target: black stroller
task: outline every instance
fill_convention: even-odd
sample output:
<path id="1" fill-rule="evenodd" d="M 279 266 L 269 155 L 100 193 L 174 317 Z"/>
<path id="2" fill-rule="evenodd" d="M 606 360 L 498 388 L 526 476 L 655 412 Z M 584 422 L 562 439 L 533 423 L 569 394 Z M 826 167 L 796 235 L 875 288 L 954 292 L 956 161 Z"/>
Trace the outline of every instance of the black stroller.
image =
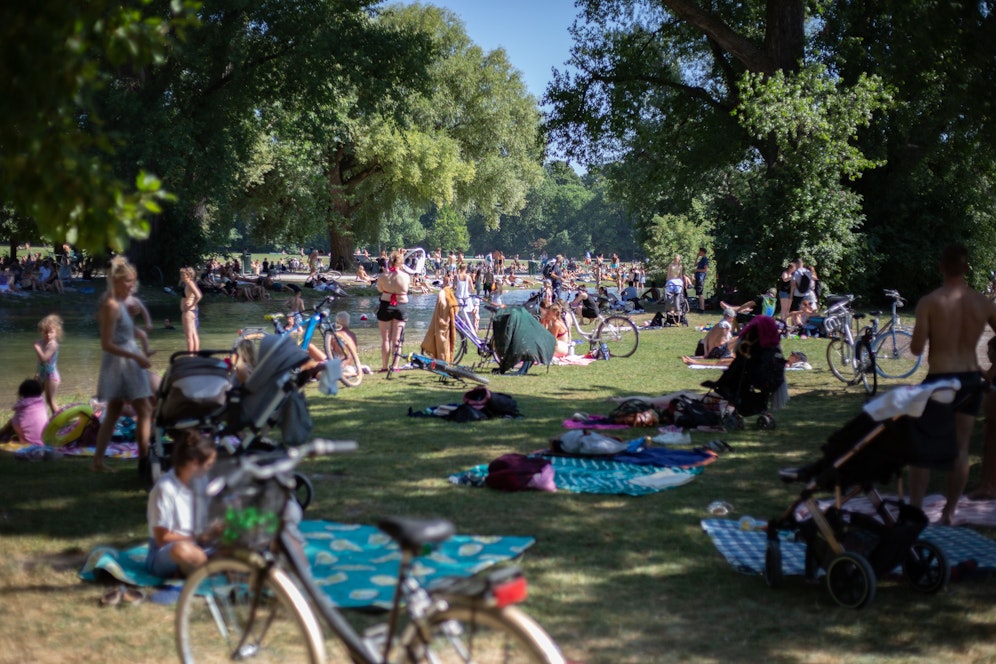
<path id="1" fill-rule="evenodd" d="M 929 522 L 922 510 L 897 500 L 884 500 L 874 486 L 893 481 L 907 464 L 938 468 L 949 467 L 957 452 L 954 434 L 953 396 L 960 384 L 955 380 L 924 385 L 897 388 L 867 403 L 862 413 L 828 438 L 821 459 L 803 468 L 781 470 L 782 481 L 805 483 L 805 488 L 783 515 L 768 522 L 764 577 L 773 588 L 782 582 L 782 560 L 779 531 L 792 530 L 806 544 L 805 573 L 808 580 L 816 581 L 821 569 L 825 570 L 826 586 L 835 602 L 848 608 L 863 608 L 874 599 L 878 577 L 901 565 L 904 578 L 918 591 L 934 594 L 946 586 L 950 576 L 950 567 L 942 551 L 932 542 L 918 538 Z M 870 500 L 878 516 L 845 510 L 844 504 L 861 493 Z M 814 496 L 821 491 L 833 491 L 835 502 L 823 511 Z M 796 511 L 803 505 L 810 516 L 800 519 Z"/>
<path id="2" fill-rule="evenodd" d="M 157 395 L 157 405 L 153 421 L 155 438 L 150 451 L 151 483 L 171 465 L 172 440 L 183 430 L 196 429 L 212 435 L 218 443 L 220 453 L 230 455 L 251 452 L 269 452 L 279 444 L 269 436 L 274 429 L 280 430 L 280 445 L 295 446 L 308 442 L 312 424 L 301 386 L 307 376 L 298 369 L 309 360 L 308 353 L 295 344 L 290 335 L 267 335 L 259 342 L 256 363 L 248 380 L 243 385 L 233 385 L 228 364 L 221 356 L 228 357 L 232 351 L 204 350 L 195 352 L 179 351 L 172 355 Z M 304 508 L 312 496 L 311 483 L 305 476 L 298 475 L 298 499 Z"/>
<path id="3" fill-rule="evenodd" d="M 744 428 L 744 416 L 759 415 L 757 424 L 760 429 L 771 429 L 775 427 L 775 421 L 771 411 L 773 407 L 781 405 L 774 397 L 785 392 L 785 378 L 784 374 L 786 362 L 780 347 L 780 336 L 777 322 L 769 316 L 756 316 L 745 326 L 737 340 L 734 360 L 718 380 L 702 382 L 703 386 L 712 389 L 713 398 L 718 397 L 728 402 L 736 411 L 735 428 Z"/>

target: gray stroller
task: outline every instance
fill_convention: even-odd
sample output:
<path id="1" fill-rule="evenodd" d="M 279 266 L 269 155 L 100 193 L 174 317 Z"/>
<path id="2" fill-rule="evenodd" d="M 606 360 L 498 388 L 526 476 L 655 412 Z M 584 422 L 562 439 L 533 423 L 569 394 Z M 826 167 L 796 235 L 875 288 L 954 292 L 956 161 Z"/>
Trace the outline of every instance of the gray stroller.
<path id="1" fill-rule="evenodd" d="M 267 335 L 259 342 L 256 365 L 247 381 L 241 385 L 234 385 L 226 358 L 232 353 L 228 350 L 180 351 L 172 355 L 157 395 L 157 406 L 153 421 L 154 439 L 150 454 L 150 486 L 171 464 L 172 440 L 181 431 L 195 429 L 211 435 L 217 441 L 221 455 L 271 451 L 279 445 L 296 446 L 309 440 L 312 423 L 301 387 L 308 377 L 299 370 L 309 359 L 307 352 L 295 344 L 292 337 L 284 335 Z M 312 498 L 311 481 L 298 474 L 298 499 L 304 508 Z M 271 438 L 271 433 L 279 431 L 279 442 Z"/>

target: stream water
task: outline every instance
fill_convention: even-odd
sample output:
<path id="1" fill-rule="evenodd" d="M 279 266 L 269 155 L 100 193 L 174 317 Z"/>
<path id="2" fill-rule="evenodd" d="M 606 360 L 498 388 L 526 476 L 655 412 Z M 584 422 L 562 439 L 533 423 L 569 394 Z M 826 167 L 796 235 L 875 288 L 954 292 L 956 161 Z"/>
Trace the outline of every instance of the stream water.
<path id="1" fill-rule="evenodd" d="M 64 320 L 64 337 L 60 345 L 58 367 L 62 378 L 57 397 L 59 404 L 88 400 L 95 392 L 101 356 L 98 325 L 95 316 L 99 294 L 104 290 L 104 281 L 95 281 L 67 294 L 34 293 L 26 297 L 0 296 L 0 367 L 0 419 L 7 421 L 20 381 L 35 376 L 36 359 L 32 346 L 38 339 L 37 324 L 46 315 L 57 312 Z M 235 301 L 223 295 L 206 294 L 200 305 L 200 329 L 201 347 L 205 349 L 229 349 L 240 329 L 246 327 L 272 328 L 263 315 L 284 310 L 280 304 L 289 296 L 277 293 L 271 299 L 261 302 Z M 164 372 L 172 352 L 185 349 L 184 335 L 178 324 L 179 297 L 149 286 L 140 293 L 153 319 L 154 329 L 149 333 L 150 347 L 157 352 L 152 357 L 153 371 Z M 362 360 L 376 369 L 379 365 L 379 334 L 375 317 L 377 298 L 369 296 L 349 296 L 332 303 L 333 314 L 343 310 L 351 313 L 351 325 L 359 340 Z M 421 339 L 427 329 L 437 297 L 433 294 L 412 297 L 409 306 L 408 341 Z M 527 289 L 505 292 L 505 304 L 517 304 L 525 301 L 531 293 Z M 305 288 L 305 303 L 311 305 L 318 303 L 320 294 Z M 165 318 L 171 319 L 176 326 L 175 330 L 164 329 Z M 359 320 L 364 313 L 369 320 Z"/>

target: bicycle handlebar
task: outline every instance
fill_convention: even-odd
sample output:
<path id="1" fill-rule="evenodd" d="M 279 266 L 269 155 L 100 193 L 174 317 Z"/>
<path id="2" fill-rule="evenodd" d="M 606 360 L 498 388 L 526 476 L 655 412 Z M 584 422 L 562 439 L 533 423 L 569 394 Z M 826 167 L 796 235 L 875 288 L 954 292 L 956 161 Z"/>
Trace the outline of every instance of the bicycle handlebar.
<path id="1" fill-rule="evenodd" d="M 899 291 L 894 289 L 884 289 L 883 291 L 884 295 L 896 301 L 899 306 L 903 306 L 907 302 L 905 298 L 901 297 Z"/>
<path id="2" fill-rule="evenodd" d="M 305 458 L 321 456 L 329 456 L 333 454 L 354 451 L 358 448 L 357 442 L 352 440 L 336 441 L 324 439 L 315 439 L 303 445 L 266 453 L 250 454 L 233 457 L 237 462 L 237 466 L 230 471 L 211 480 L 207 487 L 207 495 L 212 497 L 220 494 L 226 487 L 239 484 L 243 477 L 247 475 L 255 480 L 267 480 L 291 471 Z"/>

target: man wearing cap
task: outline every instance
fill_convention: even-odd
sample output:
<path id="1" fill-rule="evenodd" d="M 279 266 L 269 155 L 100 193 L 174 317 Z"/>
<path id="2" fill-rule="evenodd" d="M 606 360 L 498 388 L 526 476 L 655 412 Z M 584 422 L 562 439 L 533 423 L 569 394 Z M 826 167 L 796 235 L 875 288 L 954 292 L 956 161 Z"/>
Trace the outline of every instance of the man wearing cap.
<path id="1" fill-rule="evenodd" d="M 736 319 L 737 314 L 735 310 L 731 308 L 726 308 L 720 321 L 710 329 L 704 340 L 704 356 L 711 359 L 716 359 L 727 358 L 732 356 L 729 346 L 729 342 L 733 339 L 733 323 Z"/>

